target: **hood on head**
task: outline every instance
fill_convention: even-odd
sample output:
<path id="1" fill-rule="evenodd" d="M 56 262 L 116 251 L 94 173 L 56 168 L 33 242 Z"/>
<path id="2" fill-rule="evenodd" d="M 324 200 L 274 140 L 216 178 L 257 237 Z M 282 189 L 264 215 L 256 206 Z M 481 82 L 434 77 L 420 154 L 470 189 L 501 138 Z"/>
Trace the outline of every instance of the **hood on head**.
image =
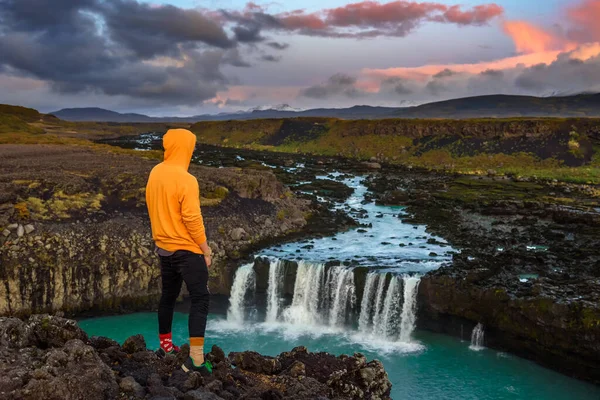
<path id="1" fill-rule="evenodd" d="M 196 145 L 196 137 L 193 133 L 186 129 L 170 129 L 163 137 L 163 146 L 165 150 L 164 157 L 165 163 L 177 165 L 184 167 L 187 171 L 189 167 L 190 161 Z"/>

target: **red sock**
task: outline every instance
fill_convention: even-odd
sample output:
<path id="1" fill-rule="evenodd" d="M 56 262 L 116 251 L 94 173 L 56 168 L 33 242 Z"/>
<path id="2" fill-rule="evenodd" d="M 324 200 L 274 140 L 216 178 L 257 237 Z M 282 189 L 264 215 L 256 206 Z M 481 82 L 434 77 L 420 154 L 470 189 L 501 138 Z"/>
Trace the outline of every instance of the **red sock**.
<path id="1" fill-rule="evenodd" d="M 170 353 L 174 350 L 178 350 L 177 346 L 174 346 L 172 342 L 172 333 L 168 333 L 166 334 L 159 334 L 160 346 L 166 353 Z"/>

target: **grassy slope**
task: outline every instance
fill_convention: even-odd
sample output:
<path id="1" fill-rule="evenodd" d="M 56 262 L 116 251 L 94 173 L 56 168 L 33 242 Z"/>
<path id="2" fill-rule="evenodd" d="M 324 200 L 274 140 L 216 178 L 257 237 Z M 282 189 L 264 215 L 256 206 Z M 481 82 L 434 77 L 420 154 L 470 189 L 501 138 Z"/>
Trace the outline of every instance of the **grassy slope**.
<path id="1" fill-rule="evenodd" d="M 345 120 L 322 118 L 283 119 L 195 123 L 191 128 L 198 136 L 200 142 L 216 145 L 259 149 L 285 152 L 348 156 L 366 160 L 374 157 L 381 161 L 470 174 L 483 174 L 493 170 L 497 173 L 552 179 L 581 183 L 600 183 L 600 119 L 530 118 L 495 119 L 443 120 L 394 119 L 382 120 Z"/>
<path id="2" fill-rule="evenodd" d="M 484 174 L 492 170 L 500 174 L 509 174 L 580 183 L 600 184 L 600 119 L 524 118 L 502 119 L 440 120 L 397 119 L 379 120 L 343 120 L 328 118 L 300 118 L 296 119 L 273 119 L 242 121 L 222 121 L 202 122 L 192 125 L 191 129 L 197 134 L 200 142 L 222 146 L 243 147 L 284 152 L 347 156 L 365 160 L 375 157 L 380 161 L 469 174 Z M 89 140 L 110 136 L 131 135 L 152 131 L 163 132 L 171 127 L 186 127 L 186 124 L 129 124 L 84 122 L 80 123 L 63 121 L 28 108 L 0 105 L 0 143 L 21 143 L 66 144 L 90 147 L 102 151 L 129 153 L 133 151 L 94 143 Z M 161 158 L 160 152 L 144 152 L 143 157 Z"/>
<path id="3" fill-rule="evenodd" d="M 81 146 L 100 151 L 107 151 L 112 153 L 133 154 L 146 158 L 158 159 L 162 158 L 162 151 L 152 151 L 140 153 L 132 150 L 94 143 L 92 140 L 110 136 L 134 135 L 151 131 L 162 132 L 173 126 L 183 126 L 179 124 L 123 124 L 84 122 L 78 123 L 63 121 L 53 116 L 42 114 L 35 110 L 23 107 L 0 104 L 0 144 L 49 144 Z"/>

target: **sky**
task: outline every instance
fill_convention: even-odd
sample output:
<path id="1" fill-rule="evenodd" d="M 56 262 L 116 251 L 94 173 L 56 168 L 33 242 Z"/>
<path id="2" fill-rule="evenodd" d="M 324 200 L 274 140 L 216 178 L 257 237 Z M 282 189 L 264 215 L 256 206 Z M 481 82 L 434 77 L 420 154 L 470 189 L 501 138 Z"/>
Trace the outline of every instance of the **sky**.
<path id="1" fill-rule="evenodd" d="M 346 107 L 362 104 L 399 107 L 468 96 L 491 94 L 510 94 L 548 96 L 600 91 L 600 15 L 600 0 L 512 0 L 362 1 L 320 0 L 256 2 L 229 0 L 0 0 L 0 103 L 24 105 L 48 112 L 70 107 L 100 107 L 123 112 L 138 112 L 155 116 L 213 114 L 286 104 L 293 108 Z"/>

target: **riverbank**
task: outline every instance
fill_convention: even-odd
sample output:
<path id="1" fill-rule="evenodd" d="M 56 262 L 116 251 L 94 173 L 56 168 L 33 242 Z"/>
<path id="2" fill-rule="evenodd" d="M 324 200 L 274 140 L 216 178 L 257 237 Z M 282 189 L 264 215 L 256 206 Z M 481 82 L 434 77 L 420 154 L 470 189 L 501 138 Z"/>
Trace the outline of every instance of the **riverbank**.
<path id="1" fill-rule="evenodd" d="M 375 201 L 406 206 L 410 216 L 403 221 L 410 223 L 426 223 L 430 232 L 437 234 L 462 251 L 453 256 L 452 263 L 424 276 L 419 289 L 419 313 L 418 324 L 422 328 L 458 336 L 480 323 L 485 327 L 486 345 L 517 354 L 570 375 L 595 382 L 600 382 L 600 275 L 597 267 L 600 260 L 600 218 L 598 198 L 594 188 L 553 183 L 525 182 L 489 177 L 482 178 L 424 175 L 405 172 L 375 177 L 369 182 Z"/>

